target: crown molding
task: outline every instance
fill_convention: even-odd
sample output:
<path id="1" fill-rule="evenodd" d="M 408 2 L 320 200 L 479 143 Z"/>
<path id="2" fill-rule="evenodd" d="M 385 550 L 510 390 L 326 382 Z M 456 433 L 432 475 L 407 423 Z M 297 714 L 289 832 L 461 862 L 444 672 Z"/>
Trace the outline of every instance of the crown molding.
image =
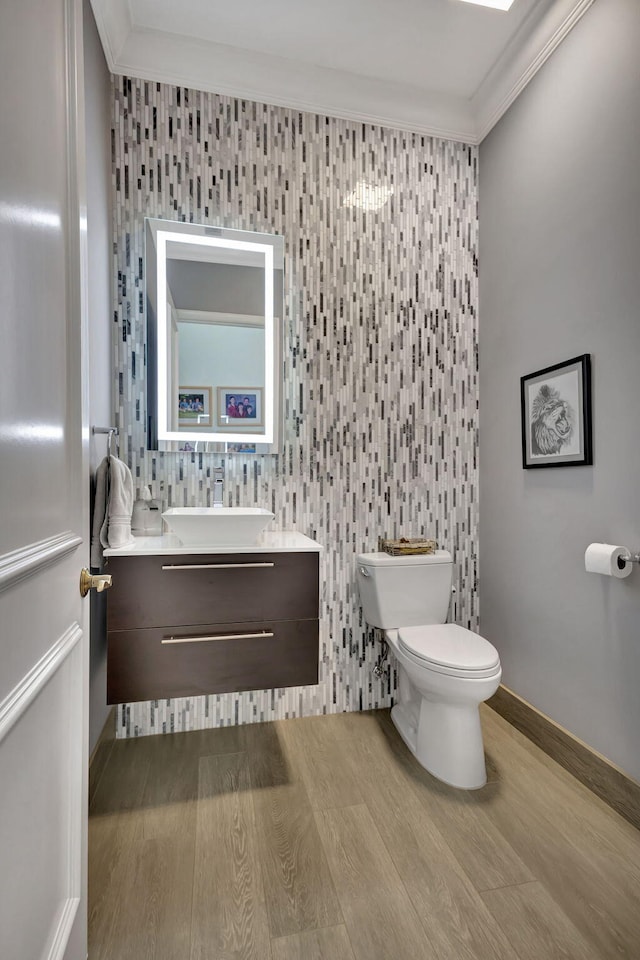
<path id="1" fill-rule="evenodd" d="M 591 6 L 595 0 L 557 0 L 533 27 L 526 22 L 507 47 L 479 88 L 471 101 L 472 111 L 475 118 L 478 144 L 483 140 Z"/>
<path id="2" fill-rule="evenodd" d="M 466 142 L 474 139 L 474 126 L 468 102 L 460 98 L 436 94 L 427 96 L 422 89 L 403 84 L 394 84 L 360 75 L 250 51 L 231 46 L 139 27 L 134 27 L 119 56 L 114 72 L 298 110 L 406 130 L 417 133 Z"/>
<path id="3" fill-rule="evenodd" d="M 129 0 L 90 0 L 98 31 L 104 51 L 107 64 L 111 73 L 122 73 L 118 68 L 119 57 L 134 28 Z"/>
<path id="4" fill-rule="evenodd" d="M 233 313 L 198 310 L 176 309 L 177 321 L 182 322 L 211 325 L 234 326 L 250 328 L 264 328 L 264 316 L 258 315 L 246 315 Z"/>
<path id="5" fill-rule="evenodd" d="M 544 7 L 534 9 L 470 99 L 449 95 L 269 55 L 227 45 L 148 28 L 133 22 L 128 0 L 91 0 L 109 68 L 113 74 L 125 75 L 303 111 L 402 130 L 475 145 L 482 141 L 595 0 L 543 0 Z"/>

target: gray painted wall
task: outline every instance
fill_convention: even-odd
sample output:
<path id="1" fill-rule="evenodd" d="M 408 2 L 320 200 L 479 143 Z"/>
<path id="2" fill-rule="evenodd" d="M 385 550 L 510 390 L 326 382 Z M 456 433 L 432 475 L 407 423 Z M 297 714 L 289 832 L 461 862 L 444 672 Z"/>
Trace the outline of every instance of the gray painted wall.
<path id="1" fill-rule="evenodd" d="M 640 257 L 640 4 L 635 0 L 598 0 L 480 147 L 480 577 L 481 631 L 499 647 L 506 685 L 639 779 L 640 773 L 640 570 L 623 582 L 584 573 L 583 552 L 590 541 L 621 543 L 640 550 L 640 438 L 638 273 Z M 525 471 L 521 468 L 519 376 L 582 353 L 593 355 L 595 466 Z"/>
<path id="2" fill-rule="evenodd" d="M 90 420 L 93 425 L 109 426 L 113 422 L 111 350 L 111 273 L 110 250 L 111 220 L 111 149 L 110 145 L 111 99 L 110 78 L 89 1 L 83 0 L 87 173 L 88 264 L 89 362 Z M 109 711 L 106 702 L 106 596 L 91 592 L 89 750 L 93 749 Z M 106 452 L 106 437 L 91 437 L 91 477 Z"/>

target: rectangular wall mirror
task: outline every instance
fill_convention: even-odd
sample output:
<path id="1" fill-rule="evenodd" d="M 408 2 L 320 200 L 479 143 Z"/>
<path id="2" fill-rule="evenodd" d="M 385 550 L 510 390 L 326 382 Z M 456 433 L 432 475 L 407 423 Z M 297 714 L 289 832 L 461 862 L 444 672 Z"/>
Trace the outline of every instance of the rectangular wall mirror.
<path id="1" fill-rule="evenodd" d="M 244 231 L 146 218 L 145 251 L 147 314 L 147 431 L 149 448 L 167 451 L 196 451 L 257 454 L 278 453 L 280 443 L 284 242 L 282 237 Z"/>

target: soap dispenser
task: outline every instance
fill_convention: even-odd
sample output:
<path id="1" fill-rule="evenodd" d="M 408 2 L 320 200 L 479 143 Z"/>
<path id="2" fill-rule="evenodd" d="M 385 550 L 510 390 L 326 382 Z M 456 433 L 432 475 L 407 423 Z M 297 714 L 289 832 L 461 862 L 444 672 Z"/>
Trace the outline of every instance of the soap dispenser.
<path id="1" fill-rule="evenodd" d="M 146 531 L 148 536 L 161 536 L 163 532 L 162 506 L 160 501 L 155 499 L 148 500 L 148 510 L 145 515 L 146 525 Z"/>
<path id="2" fill-rule="evenodd" d="M 133 535 L 139 537 L 149 535 L 149 525 L 150 504 L 152 500 L 149 488 L 145 486 L 142 489 L 139 496 L 134 503 L 133 508 L 131 522 L 131 531 Z"/>

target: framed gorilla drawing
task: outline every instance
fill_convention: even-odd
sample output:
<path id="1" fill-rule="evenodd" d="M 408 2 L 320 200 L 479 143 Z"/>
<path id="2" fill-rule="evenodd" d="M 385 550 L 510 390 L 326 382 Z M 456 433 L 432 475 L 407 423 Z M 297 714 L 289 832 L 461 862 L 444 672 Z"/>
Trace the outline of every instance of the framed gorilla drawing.
<path id="1" fill-rule="evenodd" d="M 591 380 L 590 354 L 586 354 L 527 375 L 521 378 L 522 448 L 524 468 L 592 465 Z"/>

